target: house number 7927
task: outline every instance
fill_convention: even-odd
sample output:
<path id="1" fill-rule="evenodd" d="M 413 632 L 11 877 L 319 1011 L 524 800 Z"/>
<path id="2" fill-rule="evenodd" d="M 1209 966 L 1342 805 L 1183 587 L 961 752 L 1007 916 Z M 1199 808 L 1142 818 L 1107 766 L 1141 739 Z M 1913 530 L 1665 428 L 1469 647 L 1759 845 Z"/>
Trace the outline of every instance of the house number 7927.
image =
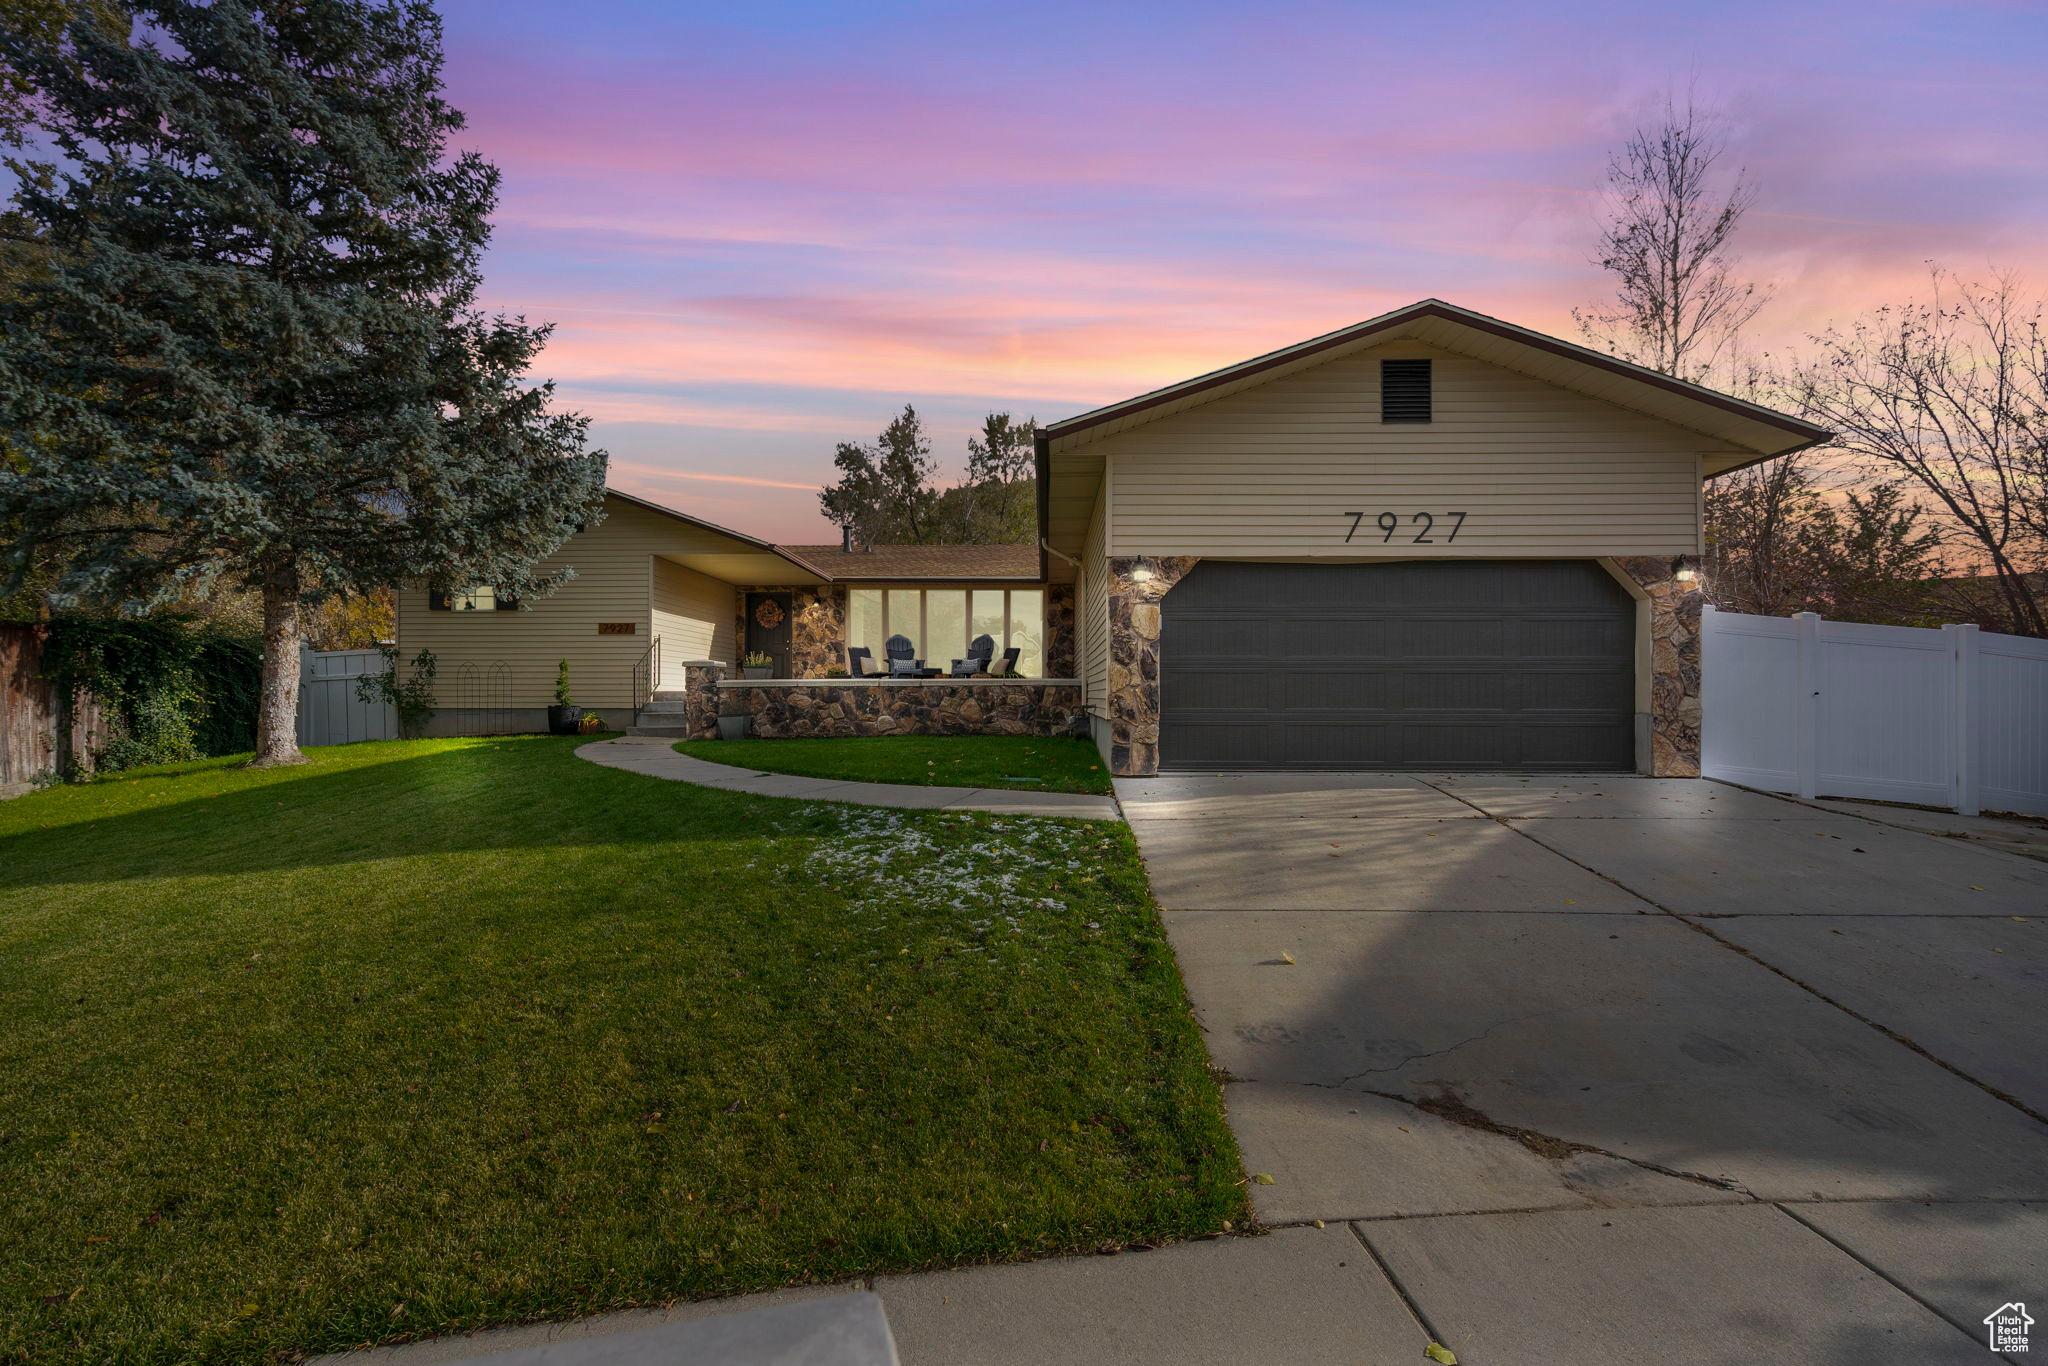
<path id="1" fill-rule="evenodd" d="M 1382 544 L 1393 541 L 1397 532 L 1413 532 L 1412 537 L 1403 534 L 1404 544 L 1435 544 L 1440 542 L 1433 534 L 1439 517 L 1451 520 L 1449 533 L 1441 538 L 1442 544 L 1454 541 L 1467 516 L 1465 511 L 1451 511 L 1443 513 L 1417 512 L 1407 515 L 1405 522 L 1402 514 L 1384 510 L 1375 517 L 1375 525 L 1382 531 Z M 1346 511 L 1343 515 L 1352 519 L 1344 541 L 1349 544 L 1359 532 L 1367 514 L 1359 511 Z"/>

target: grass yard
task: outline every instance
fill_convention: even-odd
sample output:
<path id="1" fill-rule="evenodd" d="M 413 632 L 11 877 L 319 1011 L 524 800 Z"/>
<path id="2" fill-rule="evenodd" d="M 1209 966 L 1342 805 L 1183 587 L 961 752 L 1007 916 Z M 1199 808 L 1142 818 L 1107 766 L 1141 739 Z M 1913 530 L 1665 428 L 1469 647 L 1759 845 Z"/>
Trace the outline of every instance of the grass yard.
<path id="1" fill-rule="evenodd" d="M 256 773 L 213 762 L 143 771 L 0 802 L 0 1363 L 253 1363 L 409 1335 L 955 1262 L 1013 1258 L 1215 1232 L 1247 1214 L 1217 1092 L 1127 831 L 1101 824 L 869 809 L 746 797 L 599 767 L 572 757 L 576 739 L 387 742 L 316 751 L 307 767 Z"/>
<path id="2" fill-rule="evenodd" d="M 1095 745 L 1086 739 L 1006 736 L 891 736 L 788 740 L 682 741 L 674 749 L 690 757 L 763 771 L 824 778 L 898 784 L 1001 788 L 1109 795 L 1112 784 Z"/>

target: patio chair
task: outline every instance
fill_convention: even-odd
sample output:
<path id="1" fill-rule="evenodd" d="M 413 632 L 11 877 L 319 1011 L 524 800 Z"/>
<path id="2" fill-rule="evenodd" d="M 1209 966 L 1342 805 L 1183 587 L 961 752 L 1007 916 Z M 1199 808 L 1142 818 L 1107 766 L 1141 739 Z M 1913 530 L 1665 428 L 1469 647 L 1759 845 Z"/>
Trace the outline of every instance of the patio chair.
<path id="1" fill-rule="evenodd" d="M 871 649 L 865 647 L 850 647 L 846 650 L 849 675 L 855 678 L 879 676 L 885 671 L 874 662 Z"/>
<path id="2" fill-rule="evenodd" d="M 887 657 L 888 676 L 893 678 L 926 676 L 924 661 L 914 656 L 914 645 L 907 637 L 897 634 L 889 637 L 885 643 L 885 650 Z"/>
<path id="3" fill-rule="evenodd" d="M 951 661 L 950 677 L 968 677 L 989 671 L 989 665 L 994 653 L 994 643 L 991 636 L 984 634 L 975 638 L 970 644 L 965 658 Z"/>
<path id="4" fill-rule="evenodd" d="M 1013 673 L 1018 659 L 1021 653 L 1021 647 L 1010 647 L 1005 650 L 996 665 L 988 671 L 996 676 L 1004 676 Z"/>

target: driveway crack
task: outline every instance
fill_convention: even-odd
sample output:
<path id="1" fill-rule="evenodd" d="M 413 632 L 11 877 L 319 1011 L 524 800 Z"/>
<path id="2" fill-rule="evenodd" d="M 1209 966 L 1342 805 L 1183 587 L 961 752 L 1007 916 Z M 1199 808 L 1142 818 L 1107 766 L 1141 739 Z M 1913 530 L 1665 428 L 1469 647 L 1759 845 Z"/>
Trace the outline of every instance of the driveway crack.
<path id="1" fill-rule="evenodd" d="M 1472 1106 L 1456 1089 L 1447 1086 L 1419 1099 L 1401 1093 L 1332 1083 L 1302 1083 L 1327 1089 L 1346 1090 L 1390 1100 L 1458 1126 L 1511 1139 L 1539 1157 L 1558 1162 L 1576 1154 L 1589 1154 L 1622 1162 L 1651 1173 L 1738 1195 L 1755 1202 L 1761 1198 L 1736 1181 L 1672 1167 L 1597 1146 L 1499 1122 Z"/>

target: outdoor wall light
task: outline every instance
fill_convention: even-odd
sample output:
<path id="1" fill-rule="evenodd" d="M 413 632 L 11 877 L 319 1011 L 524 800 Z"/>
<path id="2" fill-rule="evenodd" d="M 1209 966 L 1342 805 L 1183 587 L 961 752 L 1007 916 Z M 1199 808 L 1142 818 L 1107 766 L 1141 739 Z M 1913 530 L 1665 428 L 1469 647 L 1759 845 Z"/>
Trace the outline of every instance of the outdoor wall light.
<path id="1" fill-rule="evenodd" d="M 1135 567 L 1131 570 L 1130 577 L 1133 582 L 1144 583 L 1152 580 L 1154 576 L 1152 570 L 1148 567 L 1141 565 Z"/>
<path id="2" fill-rule="evenodd" d="M 1695 561 L 1689 557 L 1680 557 L 1675 561 L 1674 572 L 1674 579 L 1680 582 L 1694 582 L 1697 578 L 1697 569 Z"/>

